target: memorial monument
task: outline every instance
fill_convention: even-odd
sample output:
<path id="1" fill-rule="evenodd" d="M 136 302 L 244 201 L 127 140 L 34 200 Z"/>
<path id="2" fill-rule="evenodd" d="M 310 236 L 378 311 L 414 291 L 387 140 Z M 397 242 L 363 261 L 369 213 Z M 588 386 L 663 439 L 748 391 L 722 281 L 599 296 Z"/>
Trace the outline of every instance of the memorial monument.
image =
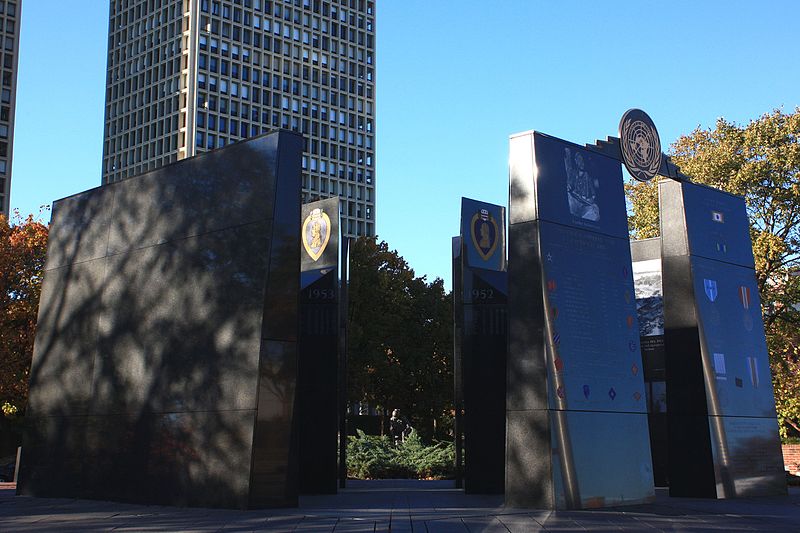
<path id="1" fill-rule="evenodd" d="M 460 236 L 454 238 L 453 278 L 454 282 L 454 363 L 456 422 L 456 466 L 466 493 L 503 493 L 504 487 L 505 412 L 507 332 L 507 283 L 505 237 L 505 207 L 462 198 Z M 466 458 L 465 463 L 461 452 L 462 440 Z"/>
<path id="2" fill-rule="evenodd" d="M 337 493 L 337 434 L 339 423 L 338 391 L 339 325 L 339 228 L 339 199 L 335 197 L 302 205 L 301 245 L 300 320 L 298 379 L 298 415 L 303 422 L 299 424 L 300 454 L 300 492 L 312 494 Z"/>
<path id="3" fill-rule="evenodd" d="M 300 242 L 300 188 L 302 136 L 278 131 L 54 202 L 54 206 L 32 367 L 19 493 L 34 496 L 101 499 L 156 504 L 242 508 L 298 505 L 298 420 L 295 413 Z"/>
<path id="4" fill-rule="evenodd" d="M 535 131 L 513 135 L 510 140 L 509 337 L 507 381 L 506 504 L 511 506 L 556 509 L 574 509 L 646 502 L 655 498 L 640 347 L 621 166 L 618 159 Z"/>
<path id="5" fill-rule="evenodd" d="M 745 199 L 704 185 L 666 180 L 659 183 L 659 200 L 661 227 L 661 257 L 663 274 L 670 496 L 728 498 L 745 496 L 786 494 L 786 487 L 767 347 L 756 280 Z"/>
<path id="6" fill-rule="evenodd" d="M 653 463 L 654 482 L 657 487 L 668 486 L 668 449 L 667 428 L 666 357 L 664 341 L 664 324 L 661 258 L 661 238 L 650 238 L 631 242 L 632 267 L 634 278 L 636 303 L 640 330 L 640 341 L 643 363 L 643 375 L 645 383 L 651 452 Z"/>

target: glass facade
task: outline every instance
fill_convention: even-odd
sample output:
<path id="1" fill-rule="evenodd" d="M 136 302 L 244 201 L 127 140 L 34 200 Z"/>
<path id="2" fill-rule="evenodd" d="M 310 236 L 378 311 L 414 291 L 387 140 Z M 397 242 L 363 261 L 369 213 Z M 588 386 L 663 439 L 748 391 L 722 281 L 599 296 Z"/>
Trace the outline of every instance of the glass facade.
<path id="1" fill-rule="evenodd" d="M 345 234 L 373 236 L 375 212 L 375 101 L 375 4 L 373 0 L 112 0 L 110 11 L 103 182 L 110 182 L 151 170 L 165 164 L 279 128 L 300 132 L 305 138 L 301 194 L 304 202 L 339 196 Z"/>
<path id="2" fill-rule="evenodd" d="M 22 0 L 8 1 L 0 0 L 0 43 L 2 43 L 2 54 L 0 58 L 2 77 L 0 91 L 0 214 L 8 215 L 10 195 L 14 128 L 19 38 L 19 25 L 21 14 Z"/>

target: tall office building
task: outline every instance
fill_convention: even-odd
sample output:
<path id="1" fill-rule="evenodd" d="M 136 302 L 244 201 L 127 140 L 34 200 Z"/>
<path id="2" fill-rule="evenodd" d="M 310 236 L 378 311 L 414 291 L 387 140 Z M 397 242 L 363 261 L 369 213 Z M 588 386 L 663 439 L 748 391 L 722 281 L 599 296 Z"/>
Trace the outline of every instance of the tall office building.
<path id="1" fill-rule="evenodd" d="M 0 89 L 0 214 L 9 215 L 14 130 L 17 83 L 18 54 L 22 0 L 8 1 L 0 0 L 0 41 L 2 45 L 2 85 Z"/>
<path id="2" fill-rule="evenodd" d="M 352 235 L 373 235 L 375 214 L 375 111 L 374 100 L 375 64 L 375 0 L 111 0 L 110 8 L 103 174 L 104 184 L 277 128 L 287 128 L 304 134 L 306 143 L 303 160 L 302 194 L 304 202 L 339 195 L 345 233 Z"/>

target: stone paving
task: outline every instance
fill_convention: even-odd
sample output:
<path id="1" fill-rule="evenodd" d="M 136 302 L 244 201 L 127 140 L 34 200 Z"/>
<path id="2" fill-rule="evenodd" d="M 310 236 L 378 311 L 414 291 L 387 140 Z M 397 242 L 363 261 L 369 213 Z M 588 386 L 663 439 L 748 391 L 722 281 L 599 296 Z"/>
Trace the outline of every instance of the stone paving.
<path id="1" fill-rule="evenodd" d="M 9 484 L 0 488 L 0 532 L 60 531 L 203 532 L 370 532 L 381 531 L 404 532 L 487 532 L 648 531 L 727 531 L 800 532 L 800 488 L 791 486 L 788 497 L 719 501 L 669 497 L 659 488 L 656 501 L 651 504 L 587 511 L 556 512 L 536 510 L 505 509 L 500 496 L 472 496 L 453 488 L 452 482 L 429 482 L 384 480 L 375 482 L 348 482 L 348 488 L 333 496 L 306 496 L 301 498 L 300 508 L 251 511 L 240 511 L 150 506 L 83 500 L 17 497 Z"/>

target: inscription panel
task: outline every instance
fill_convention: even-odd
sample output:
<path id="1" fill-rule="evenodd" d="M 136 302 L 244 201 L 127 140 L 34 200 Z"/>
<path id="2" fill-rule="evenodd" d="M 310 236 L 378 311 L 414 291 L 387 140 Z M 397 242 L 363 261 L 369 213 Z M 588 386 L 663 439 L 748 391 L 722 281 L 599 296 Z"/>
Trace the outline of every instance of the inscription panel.
<path id="1" fill-rule="evenodd" d="M 573 409 L 603 411 L 647 412 L 639 342 L 639 331 L 628 241 L 542 221 L 540 225 L 541 251 L 543 260 L 545 303 L 547 311 L 547 340 L 553 360 L 549 361 L 550 385 L 549 406 L 553 409 Z"/>
<path id="2" fill-rule="evenodd" d="M 691 257 L 694 293 L 698 309 L 704 371 L 708 377 L 706 381 L 708 409 L 709 414 L 723 415 L 772 417 L 776 416 L 768 353 L 761 314 L 761 305 L 754 271 L 748 268 L 706 259 L 702 257 Z"/>

